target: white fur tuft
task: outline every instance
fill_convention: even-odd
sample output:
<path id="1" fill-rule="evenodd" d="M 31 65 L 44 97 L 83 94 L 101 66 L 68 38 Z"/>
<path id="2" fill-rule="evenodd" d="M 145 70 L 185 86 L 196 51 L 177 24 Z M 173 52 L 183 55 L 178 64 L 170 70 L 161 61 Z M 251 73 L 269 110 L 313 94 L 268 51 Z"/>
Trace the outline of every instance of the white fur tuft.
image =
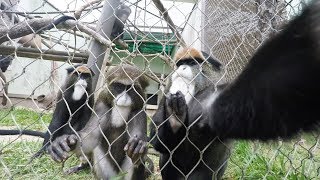
<path id="1" fill-rule="evenodd" d="M 82 98 L 86 91 L 87 86 L 87 82 L 85 80 L 81 79 L 77 81 L 74 86 L 74 91 L 72 95 L 72 99 L 76 101 L 80 100 Z"/>
<path id="2" fill-rule="evenodd" d="M 115 97 L 114 102 L 114 108 L 113 106 L 111 117 L 112 121 L 111 121 L 113 126 L 115 127 L 119 127 L 123 126 L 128 119 L 129 115 L 131 111 L 132 100 L 126 91 L 123 92 Z"/>

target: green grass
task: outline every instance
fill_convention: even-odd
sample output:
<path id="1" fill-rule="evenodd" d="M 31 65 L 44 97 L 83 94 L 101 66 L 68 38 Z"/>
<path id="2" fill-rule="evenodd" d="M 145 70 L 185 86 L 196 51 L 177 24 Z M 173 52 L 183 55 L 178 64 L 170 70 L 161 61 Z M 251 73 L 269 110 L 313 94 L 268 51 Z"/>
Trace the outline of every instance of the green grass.
<path id="1" fill-rule="evenodd" d="M 0 148 L 2 151 L 0 155 L 0 179 L 8 179 L 9 177 L 13 177 L 13 179 L 50 179 L 54 180 L 67 179 L 72 179 L 76 180 L 81 179 L 94 179 L 93 175 L 91 174 L 89 169 L 83 170 L 78 173 L 66 176 L 62 172 L 62 164 L 54 162 L 48 155 L 45 155 L 32 161 L 32 163 L 28 163 L 31 157 L 41 146 L 40 142 L 17 142 L 13 143 L 1 143 Z M 73 156 L 67 160 L 65 164 L 65 169 L 75 166 L 79 163 L 76 157 Z M 1 147 L 5 147 L 4 149 Z"/>
<path id="2" fill-rule="evenodd" d="M 24 108 L 13 108 L 11 109 L 1 109 L 0 112 L 0 126 L 18 126 L 23 129 L 24 128 L 26 128 L 34 130 L 45 130 L 47 125 L 50 123 L 52 117 L 52 113 L 44 113 L 32 111 Z"/>
<path id="3" fill-rule="evenodd" d="M 236 141 L 223 179 L 261 179 L 274 180 L 286 178 L 292 180 L 319 179 L 320 175 L 320 150 L 316 136 L 311 134 L 305 134 L 300 138 L 296 138 L 286 142 L 274 142 L 264 143 L 257 141 Z M 95 179 L 89 169 L 80 172 L 76 174 L 65 176 L 63 172 L 61 163 L 56 163 L 47 155 L 35 160 L 31 163 L 28 163 L 29 159 L 41 146 L 41 141 L 32 142 L 22 141 L 0 141 L 0 179 L 7 179 L 12 176 L 15 179 L 91 179 Z M 0 110 L 0 126 L 16 126 L 17 123 L 21 128 L 26 128 L 34 130 L 44 130 L 46 125 L 48 125 L 51 119 L 51 114 L 44 114 L 40 115 L 40 113 L 24 109 L 14 109 Z M 158 157 L 154 155 L 148 155 L 154 161 L 155 169 L 155 174 L 149 179 L 160 179 L 160 172 L 158 164 Z M 73 156 L 67 160 L 64 166 L 64 170 L 76 165 L 80 162 Z"/>

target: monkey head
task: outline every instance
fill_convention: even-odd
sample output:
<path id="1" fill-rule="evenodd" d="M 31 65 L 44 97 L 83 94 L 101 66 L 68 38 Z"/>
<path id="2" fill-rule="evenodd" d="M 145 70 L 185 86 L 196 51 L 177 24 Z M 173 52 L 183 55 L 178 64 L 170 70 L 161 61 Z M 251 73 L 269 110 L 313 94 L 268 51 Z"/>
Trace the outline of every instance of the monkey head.
<path id="1" fill-rule="evenodd" d="M 168 85 L 169 91 L 172 95 L 180 91 L 184 94 L 187 102 L 191 100 L 192 96 L 206 87 L 218 81 L 218 77 L 222 77 L 217 75 L 221 70 L 222 66 L 220 62 L 205 54 L 207 57 L 204 56 L 203 53 L 193 48 L 184 48 L 176 53 L 174 59 L 176 63 L 175 66 L 174 72 L 171 74 Z"/>
<path id="2" fill-rule="evenodd" d="M 142 71 L 131 65 L 123 64 L 112 68 L 107 72 L 106 77 L 106 86 L 108 87 L 103 90 L 101 95 L 106 97 L 100 97 L 105 99 L 105 101 L 112 106 L 116 105 L 119 106 L 131 106 L 131 108 L 142 108 L 146 98 L 145 89 L 148 85 L 148 81 L 146 77 Z"/>
<path id="3" fill-rule="evenodd" d="M 92 76 L 94 75 L 93 73 L 87 66 L 83 65 L 76 65 L 76 66 L 68 68 L 67 69 L 68 76 L 67 76 L 65 85 L 66 89 L 66 91 L 68 91 L 72 92 L 72 100 L 77 101 L 78 101 L 83 98 L 85 93 L 91 93 L 92 91 Z M 86 97 L 91 94 L 86 94 L 88 95 L 84 97 Z"/>

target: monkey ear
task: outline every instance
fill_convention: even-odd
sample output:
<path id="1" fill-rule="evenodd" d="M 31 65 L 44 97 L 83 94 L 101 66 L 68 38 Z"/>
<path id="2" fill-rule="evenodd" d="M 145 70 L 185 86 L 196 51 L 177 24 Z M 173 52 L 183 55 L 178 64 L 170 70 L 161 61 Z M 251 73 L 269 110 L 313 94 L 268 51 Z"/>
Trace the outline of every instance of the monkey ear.
<path id="1" fill-rule="evenodd" d="M 90 71 L 92 76 L 95 76 L 95 74 L 93 70 L 89 67 Z"/>
<path id="2" fill-rule="evenodd" d="M 201 52 L 203 55 L 206 61 L 211 64 L 213 68 L 220 70 L 221 70 L 223 66 L 222 63 L 215 58 L 206 53 L 207 52 L 202 51 Z"/>
<path id="3" fill-rule="evenodd" d="M 66 68 L 68 74 L 70 74 L 74 71 L 76 67 L 71 66 L 71 67 Z"/>

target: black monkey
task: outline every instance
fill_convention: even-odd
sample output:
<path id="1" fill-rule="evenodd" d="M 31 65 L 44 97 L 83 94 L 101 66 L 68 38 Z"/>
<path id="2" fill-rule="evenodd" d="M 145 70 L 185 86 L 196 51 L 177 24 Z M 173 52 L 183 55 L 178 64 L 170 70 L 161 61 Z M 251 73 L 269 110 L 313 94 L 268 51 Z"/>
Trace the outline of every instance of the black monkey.
<path id="1" fill-rule="evenodd" d="M 140 159 L 144 160 L 147 148 L 146 146 L 147 136 L 147 120 L 145 111 L 143 109 L 145 101 L 145 89 L 148 84 L 148 82 L 142 71 L 130 65 L 119 65 L 108 71 L 106 75 L 106 84 L 100 93 L 98 98 L 95 104 L 94 111 L 87 125 L 80 131 L 73 135 L 65 135 L 58 138 L 48 148 L 50 154 L 55 161 L 61 161 L 66 159 L 70 150 L 75 150 L 76 154 L 84 156 L 91 160 L 95 174 L 98 179 L 109 179 L 122 171 L 128 173 L 124 176 L 129 179 L 145 179 L 145 168 Z"/>
<path id="2" fill-rule="evenodd" d="M 49 141 L 54 141 L 58 137 L 65 134 L 72 134 L 76 131 L 81 130 L 87 123 L 91 115 L 94 102 L 94 98 L 92 86 L 92 79 L 93 73 L 87 66 L 82 65 L 80 66 L 71 67 L 67 69 L 68 75 L 64 84 L 61 89 L 58 93 L 57 98 L 57 102 L 56 107 L 54 111 L 52 119 L 44 138 L 43 146 L 46 147 L 49 145 Z"/>
<path id="3" fill-rule="evenodd" d="M 91 114 L 91 108 L 93 108 L 94 99 L 92 87 L 92 73 L 89 68 L 83 65 L 78 66 L 67 68 L 68 75 L 64 84 L 61 88 L 61 91 L 58 92 L 57 99 L 57 104 L 53 114 L 53 116 L 48 128 L 48 131 L 45 133 L 29 130 L 0 130 L 0 135 L 10 135 L 23 134 L 27 135 L 38 136 L 44 138 L 43 147 L 33 156 L 37 157 L 40 156 L 50 143 L 50 141 L 54 141 L 58 137 L 65 134 L 71 134 L 75 132 L 72 130 L 79 131 L 85 126 L 89 119 Z"/>
<path id="4" fill-rule="evenodd" d="M 218 95 L 206 108 L 210 113 L 211 136 L 223 138 L 257 139 L 264 140 L 282 138 L 289 138 L 298 133 L 298 132 L 314 130 L 318 129 L 320 118 L 319 112 L 320 106 L 320 84 L 317 80 L 320 76 L 320 0 L 314 0 L 279 33 L 262 45 L 253 56 L 246 67 L 241 73 L 232 83 L 222 90 L 208 96 L 213 96 Z"/>
<path id="5" fill-rule="evenodd" d="M 215 87 L 209 85 L 217 83 L 222 66 L 220 62 L 211 57 L 206 54 L 207 59 L 198 51 L 193 48 L 186 48 L 175 55 L 176 65 L 175 71 L 169 77 L 166 87 L 165 94 L 160 103 L 158 109 L 152 119 L 155 124 L 151 124 L 151 142 L 156 150 L 160 152 L 160 166 L 162 178 L 166 180 L 187 178 L 188 180 L 203 179 L 221 178 L 227 166 L 227 162 L 230 153 L 229 149 L 232 142 L 227 141 L 223 142 L 210 136 L 209 120 L 207 111 L 201 107 L 208 105 L 207 95 L 215 91 Z M 199 112 L 198 116 L 194 116 L 194 111 Z"/>

